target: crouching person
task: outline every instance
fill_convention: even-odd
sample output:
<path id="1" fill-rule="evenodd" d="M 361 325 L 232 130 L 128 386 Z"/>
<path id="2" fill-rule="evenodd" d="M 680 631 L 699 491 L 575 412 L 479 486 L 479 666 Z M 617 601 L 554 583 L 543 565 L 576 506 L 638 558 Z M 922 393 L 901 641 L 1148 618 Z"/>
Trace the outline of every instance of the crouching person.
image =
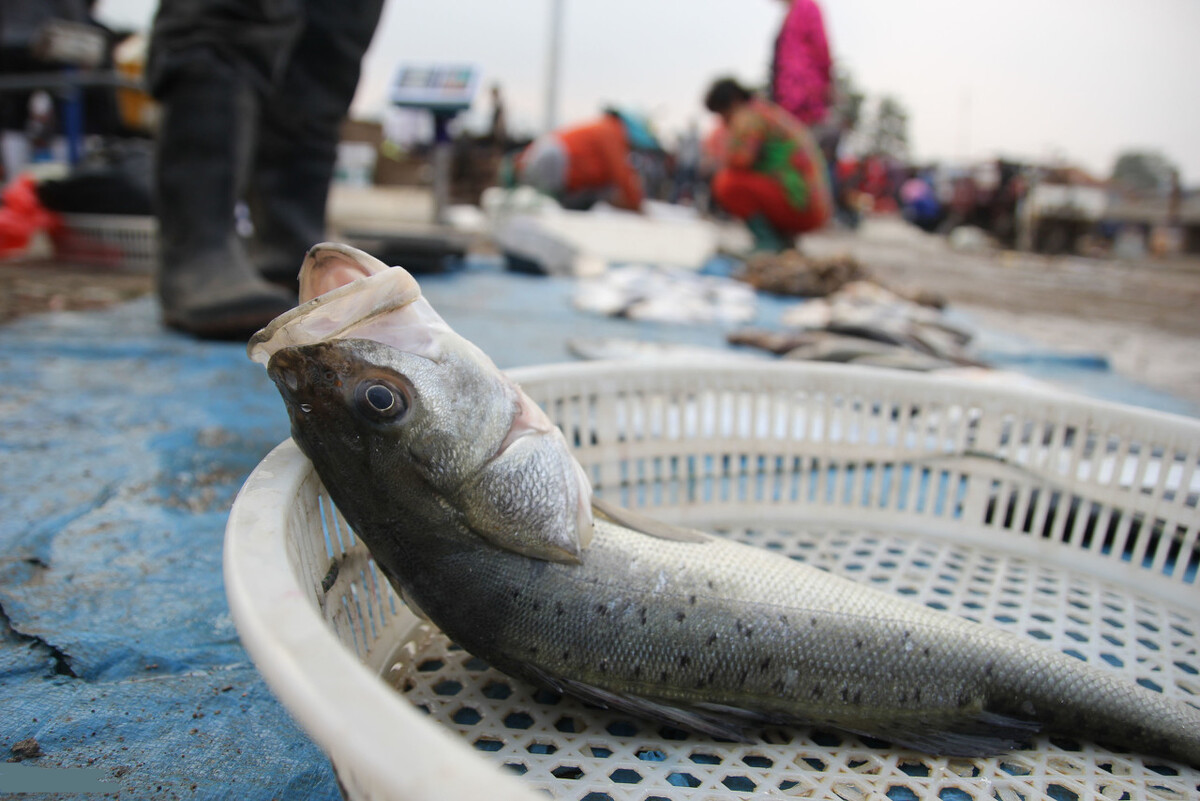
<path id="1" fill-rule="evenodd" d="M 801 123 L 780 107 L 754 94 L 731 78 L 722 78 L 711 86 L 705 98 L 706 107 L 721 118 L 726 129 L 720 140 L 719 167 L 712 181 L 712 194 L 715 201 L 732 215 L 744 221 L 754 237 L 754 250 L 778 252 L 793 246 L 797 235 L 823 227 L 830 219 L 833 205 L 828 183 L 826 165 L 815 140 Z"/>
<path id="2" fill-rule="evenodd" d="M 643 193 L 642 181 L 629 158 L 634 150 L 656 151 L 660 145 L 643 120 L 630 113 L 607 108 L 600 118 L 545 134 L 533 142 L 517 159 L 517 179 L 558 201 L 565 209 L 586 210 L 602 200 L 626 210 L 642 211 Z"/>

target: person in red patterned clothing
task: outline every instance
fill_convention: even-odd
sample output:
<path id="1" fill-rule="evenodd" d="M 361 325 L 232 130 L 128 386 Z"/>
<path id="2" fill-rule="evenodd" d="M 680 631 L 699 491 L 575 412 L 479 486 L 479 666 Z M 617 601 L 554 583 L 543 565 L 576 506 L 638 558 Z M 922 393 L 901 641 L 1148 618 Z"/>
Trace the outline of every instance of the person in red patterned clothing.
<path id="1" fill-rule="evenodd" d="M 832 208 L 825 161 L 813 137 L 799 121 L 774 103 L 753 94 L 732 78 L 722 78 L 713 83 L 705 98 L 706 108 L 721 117 L 725 130 L 720 156 L 721 166 L 712 179 L 713 199 L 732 215 L 744 221 L 754 238 L 754 250 L 780 251 L 790 247 L 797 235 L 820 228 L 830 220 Z"/>

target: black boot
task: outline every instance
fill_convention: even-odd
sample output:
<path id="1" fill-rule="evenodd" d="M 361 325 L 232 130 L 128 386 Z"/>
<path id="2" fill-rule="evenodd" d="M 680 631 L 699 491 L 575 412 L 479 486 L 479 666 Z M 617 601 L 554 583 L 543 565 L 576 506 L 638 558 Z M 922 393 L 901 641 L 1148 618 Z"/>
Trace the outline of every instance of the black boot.
<path id="1" fill-rule="evenodd" d="M 249 198 L 254 234 L 250 247 L 250 256 L 258 273 L 273 284 L 296 291 L 298 287 L 298 271 L 310 247 L 326 239 L 326 208 L 335 157 L 295 152 L 300 149 L 294 145 L 282 145 L 268 137 L 260 147 L 254 169 Z"/>
<path id="2" fill-rule="evenodd" d="M 266 282 L 255 272 L 235 229 L 234 208 L 243 188 L 253 152 L 259 101 L 246 81 L 218 58 L 200 51 L 185 67 L 174 70 L 159 92 L 163 112 L 156 164 L 156 205 L 160 226 L 160 265 L 158 287 L 164 324 L 202 338 L 244 339 L 296 304 L 294 294 Z"/>
<path id="3" fill-rule="evenodd" d="M 300 266 L 310 246 L 325 241 L 327 196 L 335 165 L 340 129 L 358 84 L 362 58 L 372 38 L 382 7 L 382 0 L 361 0 L 348 4 L 339 0 L 310 0 L 305 5 L 305 22 L 278 82 L 264 99 L 257 152 L 250 185 L 250 208 L 255 231 L 251 254 L 259 273 L 272 282 L 294 287 Z"/>

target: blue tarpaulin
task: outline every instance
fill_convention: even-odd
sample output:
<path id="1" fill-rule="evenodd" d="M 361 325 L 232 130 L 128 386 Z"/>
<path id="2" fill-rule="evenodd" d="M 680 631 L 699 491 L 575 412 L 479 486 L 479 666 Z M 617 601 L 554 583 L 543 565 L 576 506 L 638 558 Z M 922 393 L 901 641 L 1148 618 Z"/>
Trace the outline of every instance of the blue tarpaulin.
<path id="1" fill-rule="evenodd" d="M 288 433 L 285 414 L 261 368 L 247 361 L 241 345 L 202 343 L 161 331 L 149 300 L 98 312 L 42 315 L 0 329 L 3 447 L 0 475 L 6 513 L 0 521 L 0 639 L 0 749 L 34 737 L 44 755 L 23 765 L 102 769 L 122 797 L 338 798 L 330 765 L 271 696 L 238 641 L 225 601 L 221 575 L 222 532 L 233 496 L 257 461 Z"/>
<path id="2" fill-rule="evenodd" d="M 261 367 L 247 361 L 242 344 L 204 343 L 161 329 L 153 301 L 144 299 L 101 311 L 42 314 L 0 328 L 0 450 L 0 477 L 5 513 L 0 520 L 0 753 L 0 764 L 16 744 L 34 738 L 42 754 L 21 762 L 23 782 L 38 768 L 50 788 L 55 777 L 75 781 L 57 769 L 87 769 L 123 798 L 335 799 L 340 796 L 330 764 L 267 690 L 239 642 L 226 605 L 221 573 L 222 536 L 232 498 L 256 463 L 289 433 L 283 406 Z M 721 347 L 725 332 L 717 326 L 670 326 L 588 316 L 570 308 L 571 281 L 510 274 L 492 267 L 421 278 L 426 294 L 451 325 L 486 350 L 503 367 L 567 360 L 566 337 L 627 337 Z M 1187 404 L 1129 385 L 1089 362 L 1087 391 L 1116 400 L 1135 400 L 1172 411 L 1194 412 Z M 15 774 L 0 768 L 0 795 Z M 763 316 L 778 313 L 777 301 L 764 301 Z M 70 791 L 61 797 L 96 797 Z"/>

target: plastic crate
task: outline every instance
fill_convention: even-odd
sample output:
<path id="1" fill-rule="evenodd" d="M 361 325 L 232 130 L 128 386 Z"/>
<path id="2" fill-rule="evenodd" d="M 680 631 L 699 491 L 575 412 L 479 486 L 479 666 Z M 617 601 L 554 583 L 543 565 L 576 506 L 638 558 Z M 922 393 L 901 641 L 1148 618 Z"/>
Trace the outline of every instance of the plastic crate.
<path id="1" fill-rule="evenodd" d="M 706 528 L 801 560 L 923 603 L 1029 636 L 1200 706 L 1200 512 L 1200 421 L 1055 394 L 1039 394 L 881 369 L 795 364 L 695 367 L 594 362 L 523 369 L 512 374 L 562 428 L 601 495 L 669 521 Z M 272 689 L 330 757 L 351 799 L 436 799 L 708 799 L 756 796 L 867 799 L 1195 798 L 1200 771 L 1061 738 L 1038 737 L 1029 749 L 983 759 L 942 758 L 819 729 L 770 729 L 753 744 L 721 742 L 554 696 L 507 677 L 456 647 L 404 608 L 330 502 L 309 464 L 289 440 L 270 454 L 248 480 L 233 507 L 226 538 L 225 571 L 230 603 L 241 638 Z"/>
<path id="2" fill-rule="evenodd" d="M 158 220 L 152 216 L 85 214 L 62 214 L 63 227 L 54 238 L 55 257 L 61 260 L 78 263 L 119 268 L 137 272 L 150 272 L 156 268 L 158 252 Z"/>

